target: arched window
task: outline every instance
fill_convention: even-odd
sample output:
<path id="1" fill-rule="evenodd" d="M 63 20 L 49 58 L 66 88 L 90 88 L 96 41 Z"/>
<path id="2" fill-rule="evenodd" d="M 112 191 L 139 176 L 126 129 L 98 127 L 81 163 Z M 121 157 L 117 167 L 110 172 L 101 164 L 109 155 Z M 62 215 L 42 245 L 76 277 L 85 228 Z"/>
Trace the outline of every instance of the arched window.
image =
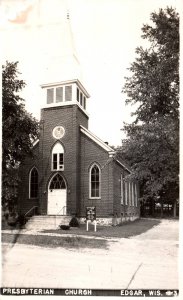
<path id="1" fill-rule="evenodd" d="M 54 145 L 54 146 L 52 150 L 52 170 L 54 171 L 58 170 L 63 171 L 64 169 L 64 149 L 62 145 L 58 142 Z"/>
<path id="2" fill-rule="evenodd" d="M 49 188 L 50 190 L 55 189 L 66 189 L 66 185 L 64 180 L 62 176 L 60 174 L 56 174 L 53 178 L 50 184 Z"/>
<path id="3" fill-rule="evenodd" d="M 90 169 L 90 173 L 89 174 L 90 178 L 89 191 L 89 197 L 92 198 L 100 198 L 101 196 L 101 172 L 100 168 L 97 164 L 93 164 Z"/>
<path id="4" fill-rule="evenodd" d="M 29 197 L 32 198 L 37 198 L 38 196 L 38 172 L 36 168 L 34 166 L 30 172 L 29 179 Z"/>

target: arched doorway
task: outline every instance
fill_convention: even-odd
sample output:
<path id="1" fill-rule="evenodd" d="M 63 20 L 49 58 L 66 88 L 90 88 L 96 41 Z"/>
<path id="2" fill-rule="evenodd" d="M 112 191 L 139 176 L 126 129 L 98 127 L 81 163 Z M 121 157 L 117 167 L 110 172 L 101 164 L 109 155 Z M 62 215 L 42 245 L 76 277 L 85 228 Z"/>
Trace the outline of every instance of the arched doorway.
<path id="1" fill-rule="evenodd" d="M 50 181 L 48 188 L 48 215 L 65 215 L 66 213 L 66 202 L 67 192 L 66 183 L 64 179 L 61 175 L 57 173 Z"/>

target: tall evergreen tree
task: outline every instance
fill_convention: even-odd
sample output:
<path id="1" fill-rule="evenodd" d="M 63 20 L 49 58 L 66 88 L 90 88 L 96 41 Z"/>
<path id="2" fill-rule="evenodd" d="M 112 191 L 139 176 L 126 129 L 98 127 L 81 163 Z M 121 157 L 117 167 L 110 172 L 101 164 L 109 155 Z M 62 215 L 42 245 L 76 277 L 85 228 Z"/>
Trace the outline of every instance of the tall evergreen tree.
<path id="1" fill-rule="evenodd" d="M 139 179 L 142 189 L 142 200 L 161 201 L 163 208 L 163 202 L 173 201 L 175 205 L 178 198 L 179 190 L 179 17 L 177 12 L 172 8 L 167 7 L 166 9 L 160 9 L 158 13 L 155 12 L 151 14 L 151 25 L 144 25 L 142 28 L 142 38 L 148 41 L 149 48 L 138 47 L 136 50 L 137 57 L 129 69 L 132 74 L 126 79 L 123 91 L 127 96 L 126 103 L 131 105 L 135 104 L 136 109 L 132 114 L 134 121 L 130 124 L 124 124 L 124 128 L 127 138 L 123 141 L 120 153 L 124 157 L 131 166 L 134 172 L 134 176 Z"/>

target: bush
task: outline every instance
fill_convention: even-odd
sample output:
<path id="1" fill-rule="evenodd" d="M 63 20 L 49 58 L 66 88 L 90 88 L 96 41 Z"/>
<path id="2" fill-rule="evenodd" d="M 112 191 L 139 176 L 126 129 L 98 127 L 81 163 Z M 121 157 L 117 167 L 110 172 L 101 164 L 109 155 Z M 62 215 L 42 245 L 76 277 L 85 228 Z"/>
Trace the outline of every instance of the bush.
<path id="1" fill-rule="evenodd" d="M 4 212 L 4 216 L 6 220 L 8 220 L 9 214 L 9 212 L 7 208 Z"/>
<path id="2" fill-rule="evenodd" d="M 79 227 L 79 223 L 76 217 L 73 217 L 70 222 L 69 225 L 72 227 Z"/>
<path id="3" fill-rule="evenodd" d="M 68 225 L 60 225 L 60 228 L 63 230 L 69 230 L 70 228 L 70 226 Z"/>
<path id="4" fill-rule="evenodd" d="M 20 226 L 24 226 L 25 225 L 27 220 L 26 219 L 24 215 L 22 214 L 21 213 L 18 217 L 17 222 L 18 224 L 19 222 Z"/>
<path id="5" fill-rule="evenodd" d="M 17 223 L 18 215 L 15 211 L 11 211 L 10 213 L 9 211 L 9 214 L 7 218 L 7 224 L 10 226 L 15 227 Z"/>
<path id="6" fill-rule="evenodd" d="M 17 220 L 13 217 L 10 216 L 7 221 L 7 223 L 8 225 L 13 227 L 16 226 L 17 222 Z"/>

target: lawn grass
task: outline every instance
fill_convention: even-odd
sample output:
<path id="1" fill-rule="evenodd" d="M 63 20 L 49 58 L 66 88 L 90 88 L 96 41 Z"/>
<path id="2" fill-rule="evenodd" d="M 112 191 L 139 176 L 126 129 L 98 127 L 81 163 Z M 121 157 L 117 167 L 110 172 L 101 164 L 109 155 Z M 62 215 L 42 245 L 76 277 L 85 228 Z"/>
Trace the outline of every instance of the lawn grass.
<path id="1" fill-rule="evenodd" d="M 158 225 L 160 222 L 160 220 L 140 219 L 135 221 L 121 224 L 122 225 L 114 226 L 97 226 L 97 230 L 95 233 L 93 224 L 89 223 L 89 229 L 88 233 L 86 230 L 86 226 L 85 224 L 81 224 L 79 228 L 77 228 L 71 227 L 70 230 L 63 230 L 59 229 L 51 230 L 44 230 L 41 232 L 48 233 L 53 233 L 62 234 L 60 235 L 68 234 L 92 236 L 107 238 L 129 238 L 143 233 L 147 231 L 153 227 Z"/>
<path id="2" fill-rule="evenodd" d="M 129 238 L 133 236 L 139 235 L 149 230 L 160 223 L 160 220 L 150 219 L 140 219 L 133 222 L 124 223 L 124 224 L 116 226 L 97 226 L 97 230 L 95 233 L 93 224 L 89 224 L 89 232 L 86 231 L 86 226 L 87 225 L 83 224 L 78 228 L 71 227 L 70 230 L 54 229 L 56 230 L 45 230 L 39 231 L 38 235 L 22 233 L 2 233 L 2 242 L 15 244 L 16 243 L 33 245 L 45 247 L 54 247 L 75 248 L 77 249 L 82 248 L 97 248 L 108 249 L 108 243 L 107 239 L 114 238 Z M 92 238 L 87 238 L 88 235 Z M 91 237 L 98 237 L 97 239 Z M 55 233 L 57 236 L 54 236 Z M 86 237 L 83 237 L 84 234 Z M 44 234 L 47 233 L 48 235 Z M 52 235 L 48 234 L 51 233 Z"/>
<path id="3" fill-rule="evenodd" d="M 19 234 L 3 233 L 2 236 L 2 242 L 6 243 L 10 243 L 15 244 L 13 243 L 24 244 L 46 247 L 54 247 L 73 248 L 77 248 L 75 249 L 84 248 L 98 248 L 107 249 L 108 245 L 107 240 L 103 239 L 90 239 L 82 237 L 76 236 L 71 237 L 69 236 L 63 236 L 59 237 L 57 236 L 41 235 Z"/>

